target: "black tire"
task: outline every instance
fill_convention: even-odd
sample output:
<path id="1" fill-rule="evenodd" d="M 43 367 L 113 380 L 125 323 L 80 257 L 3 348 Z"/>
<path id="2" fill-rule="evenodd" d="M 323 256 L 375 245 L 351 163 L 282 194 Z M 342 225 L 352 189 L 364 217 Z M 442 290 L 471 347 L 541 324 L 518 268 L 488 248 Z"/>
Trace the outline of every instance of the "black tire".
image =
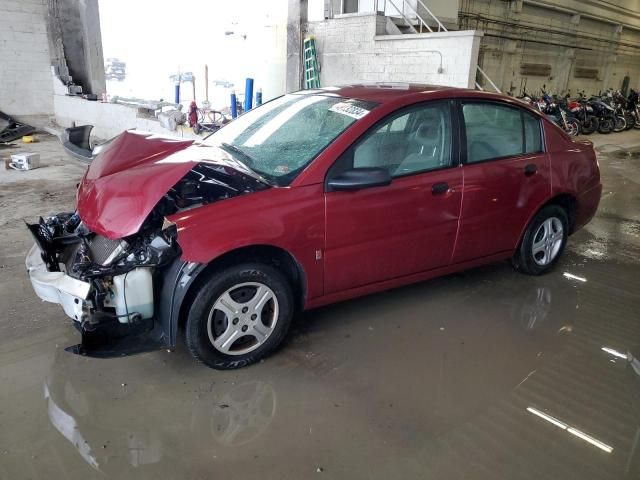
<path id="1" fill-rule="evenodd" d="M 200 287 L 189 309 L 186 327 L 186 344 L 192 355 L 200 362 L 210 367 L 223 370 L 239 368 L 253 364 L 274 351 L 283 341 L 289 329 L 294 309 L 293 297 L 291 287 L 282 273 L 273 267 L 260 263 L 246 263 L 227 268 L 215 274 Z M 230 328 L 232 320 L 214 307 L 222 295 L 229 291 L 234 292 L 234 287 L 248 283 L 255 283 L 268 287 L 275 296 L 276 302 L 271 310 L 275 317 L 273 329 L 261 345 L 257 340 L 257 337 L 253 337 L 257 345 L 250 345 L 244 349 L 256 348 L 246 353 L 227 354 L 215 347 L 209 337 L 209 318 L 212 314 L 212 330 L 222 323 L 222 329 Z M 263 322 L 260 318 L 255 320 L 243 312 L 233 325 L 251 325 L 251 321 Z M 251 336 L 251 329 L 247 335 L 241 333 L 231 344 L 229 349 Z M 222 336 L 213 334 L 215 340 Z M 222 314 L 222 320 L 218 319 Z"/>
<path id="2" fill-rule="evenodd" d="M 626 129 L 626 121 L 624 117 L 625 116 L 623 116 L 618 115 L 614 117 L 614 123 L 613 132 L 620 132 Z"/>
<path id="3" fill-rule="evenodd" d="M 629 130 L 633 128 L 634 128 L 635 118 L 634 116 L 629 113 L 627 113 L 626 115 L 625 113 L 626 126 L 625 130 Z"/>
<path id="4" fill-rule="evenodd" d="M 526 274 L 533 275 L 540 275 L 549 271 L 555 265 L 562 254 L 566 245 L 568 236 L 569 225 L 567 213 L 564 208 L 557 205 L 547 205 L 538 212 L 531 221 L 526 230 L 520 245 L 513 258 L 513 264 L 516 269 Z M 557 219 L 560 223 L 562 227 L 561 243 L 549 262 L 544 264 L 539 263 L 534 255 L 533 247 L 536 236 L 544 223 L 551 219 Z"/>
<path id="5" fill-rule="evenodd" d="M 610 118 L 603 118 L 599 120 L 598 132 L 602 134 L 608 134 L 612 132 L 613 130 L 613 120 Z"/>
<path id="6" fill-rule="evenodd" d="M 593 116 L 588 116 L 582 124 L 582 132 L 584 135 L 588 135 L 592 134 L 598 129 L 598 125 L 599 123 L 597 118 Z"/>
<path id="7" fill-rule="evenodd" d="M 578 136 L 581 132 L 582 128 L 581 127 L 581 123 L 576 119 L 572 117 L 568 117 L 566 120 L 567 128 L 565 131 L 568 135 L 573 136 Z"/>

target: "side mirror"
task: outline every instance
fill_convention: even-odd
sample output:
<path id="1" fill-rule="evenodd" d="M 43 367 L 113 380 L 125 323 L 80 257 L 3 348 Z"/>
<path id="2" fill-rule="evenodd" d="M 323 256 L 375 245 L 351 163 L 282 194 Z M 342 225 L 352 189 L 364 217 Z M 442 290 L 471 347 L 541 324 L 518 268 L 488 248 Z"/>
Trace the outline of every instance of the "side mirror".
<path id="1" fill-rule="evenodd" d="M 386 186 L 390 184 L 392 180 L 388 170 L 381 168 L 355 168 L 343 172 L 329 179 L 327 183 L 328 191 L 349 190 L 357 190 L 371 187 Z"/>

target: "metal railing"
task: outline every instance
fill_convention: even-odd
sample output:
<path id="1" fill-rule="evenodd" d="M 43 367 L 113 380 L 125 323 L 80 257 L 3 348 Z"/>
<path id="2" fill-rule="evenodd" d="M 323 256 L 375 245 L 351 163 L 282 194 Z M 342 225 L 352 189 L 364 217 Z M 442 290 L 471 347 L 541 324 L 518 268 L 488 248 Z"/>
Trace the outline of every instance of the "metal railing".
<path id="1" fill-rule="evenodd" d="M 497 93 L 501 93 L 501 91 L 495 84 L 491 79 L 482 69 L 478 64 L 477 67 L 477 71 L 482 74 L 482 75 L 490 84 L 496 91 Z M 478 82 L 475 82 L 476 88 L 481 89 L 479 90 L 484 90 L 479 84 Z"/>
<path id="2" fill-rule="evenodd" d="M 438 32 L 443 31 L 445 32 L 448 31 L 445 27 L 440 21 L 431 11 L 422 1 L 423 0 L 417 0 L 418 4 L 424 9 L 437 24 L 438 26 Z M 430 32 L 434 32 L 433 31 L 432 29 L 427 26 L 427 28 L 429 28 Z"/>
<path id="3" fill-rule="evenodd" d="M 389 2 L 396 11 L 403 19 L 411 30 L 415 33 L 423 33 L 423 28 L 427 30 L 431 33 L 434 33 L 434 29 L 426 22 L 407 0 L 397 0 L 402 2 L 402 9 L 395 4 L 393 0 L 376 0 L 374 8 L 376 12 L 386 12 L 386 3 Z M 416 0 L 418 4 L 422 7 L 438 26 L 437 29 L 438 32 L 444 31 L 448 31 L 446 28 L 424 3 L 422 0 Z M 418 22 L 418 29 L 416 29 L 413 23 L 405 14 L 405 8 L 414 16 Z M 378 9 L 381 2 L 383 6 L 382 10 Z"/>

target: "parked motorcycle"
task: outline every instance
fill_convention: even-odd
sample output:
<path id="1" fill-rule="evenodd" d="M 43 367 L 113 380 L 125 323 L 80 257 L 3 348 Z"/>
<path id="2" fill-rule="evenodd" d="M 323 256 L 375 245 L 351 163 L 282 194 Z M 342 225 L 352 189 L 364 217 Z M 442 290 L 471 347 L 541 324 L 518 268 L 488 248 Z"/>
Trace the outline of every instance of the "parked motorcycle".
<path id="1" fill-rule="evenodd" d="M 568 106 L 569 110 L 574 117 L 580 121 L 582 134 L 589 135 L 598 130 L 599 124 L 598 118 L 595 116 L 593 107 L 588 103 L 584 95 L 584 92 L 580 92 L 578 98 L 568 102 Z"/>
<path id="2" fill-rule="evenodd" d="M 627 98 L 627 110 L 634 119 L 633 124 L 634 128 L 640 129 L 640 110 L 639 101 L 640 97 L 637 91 L 632 88 Z"/>
<path id="3" fill-rule="evenodd" d="M 602 134 L 608 134 L 614 131 L 616 124 L 613 108 L 607 104 L 599 97 L 594 96 L 589 99 L 589 105 L 593 108 L 595 115 L 598 119 L 599 124 L 598 127 L 598 132 Z"/>
<path id="4" fill-rule="evenodd" d="M 543 113 L 566 132 L 569 136 L 578 136 L 581 132 L 581 125 L 578 119 L 571 115 L 568 109 L 567 101 L 567 97 L 560 99 L 555 99 L 547 93 L 543 91 L 542 103 L 540 100 L 537 104 Z"/>

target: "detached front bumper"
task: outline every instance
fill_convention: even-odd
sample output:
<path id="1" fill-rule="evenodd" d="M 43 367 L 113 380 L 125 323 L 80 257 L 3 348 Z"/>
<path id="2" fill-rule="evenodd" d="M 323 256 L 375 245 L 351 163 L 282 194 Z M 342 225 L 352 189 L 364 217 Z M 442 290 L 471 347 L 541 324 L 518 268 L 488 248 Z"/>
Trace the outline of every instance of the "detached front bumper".
<path id="1" fill-rule="evenodd" d="M 49 272 L 42 256 L 42 252 L 38 245 L 34 243 L 26 258 L 26 266 L 32 285 L 37 296 L 44 301 L 60 304 L 63 308 L 66 315 L 75 321 L 82 322 L 86 316 L 87 306 L 86 302 L 91 287 L 89 283 L 76 279 L 62 272 Z"/>

